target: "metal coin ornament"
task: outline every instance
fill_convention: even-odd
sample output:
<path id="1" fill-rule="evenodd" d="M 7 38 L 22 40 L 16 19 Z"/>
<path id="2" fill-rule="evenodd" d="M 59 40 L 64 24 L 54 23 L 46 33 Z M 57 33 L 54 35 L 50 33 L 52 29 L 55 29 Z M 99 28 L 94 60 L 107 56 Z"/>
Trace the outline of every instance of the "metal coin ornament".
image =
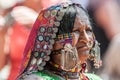
<path id="1" fill-rule="evenodd" d="M 53 28 L 53 30 L 55 33 L 58 32 L 58 28 Z"/>
<path id="2" fill-rule="evenodd" d="M 45 68 L 42 66 L 38 66 L 38 70 L 41 71 Z"/>
<path id="3" fill-rule="evenodd" d="M 37 57 L 39 56 L 39 52 L 35 51 L 37 52 L 34 52 L 34 56 Z"/>
<path id="4" fill-rule="evenodd" d="M 99 68 L 101 65 L 100 61 L 101 63 L 100 53 L 100 49 L 99 45 L 100 45 L 97 41 L 96 39 L 94 47 L 91 49 L 90 54 L 90 61 L 91 59 L 94 63 L 95 68 Z"/>
<path id="5" fill-rule="evenodd" d="M 45 32 L 45 27 L 40 27 L 40 32 L 43 33 Z"/>
<path id="6" fill-rule="evenodd" d="M 51 17 L 55 17 L 57 13 L 57 10 L 52 10 L 51 13 Z"/>
<path id="7" fill-rule="evenodd" d="M 34 57 L 31 62 L 31 65 L 35 65 L 37 61 L 36 57 L 35 59 Z"/>
<path id="8" fill-rule="evenodd" d="M 40 44 L 38 44 L 37 43 L 36 48 L 40 49 Z"/>
<path id="9" fill-rule="evenodd" d="M 56 22 L 58 21 L 54 22 L 55 26 L 60 26 L 60 22 Z"/>
<path id="10" fill-rule="evenodd" d="M 48 33 L 51 33 L 52 32 L 52 28 L 50 27 L 48 27 L 47 30 Z"/>
<path id="11" fill-rule="evenodd" d="M 39 65 L 41 66 L 45 66 L 46 64 L 46 62 L 43 62 Z"/>
<path id="12" fill-rule="evenodd" d="M 47 18 L 50 16 L 50 11 L 49 10 L 45 12 L 44 17 Z"/>
<path id="13" fill-rule="evenodd" d="M 38 39 L 39 41 L 43 41 L 44 39 L 45 38 L 41 35 L 38 35 Z"/>

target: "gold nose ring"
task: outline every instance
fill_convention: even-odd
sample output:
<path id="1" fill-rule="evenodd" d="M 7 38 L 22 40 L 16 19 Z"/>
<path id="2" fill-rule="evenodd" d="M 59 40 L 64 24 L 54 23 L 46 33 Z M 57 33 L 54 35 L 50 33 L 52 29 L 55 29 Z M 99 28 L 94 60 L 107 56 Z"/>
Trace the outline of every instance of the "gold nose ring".
<path id="1" fill-rule="evenodd" d="M 87 45 L 89 48 L 92 47 L 92 42 L 88 42 Z"/>

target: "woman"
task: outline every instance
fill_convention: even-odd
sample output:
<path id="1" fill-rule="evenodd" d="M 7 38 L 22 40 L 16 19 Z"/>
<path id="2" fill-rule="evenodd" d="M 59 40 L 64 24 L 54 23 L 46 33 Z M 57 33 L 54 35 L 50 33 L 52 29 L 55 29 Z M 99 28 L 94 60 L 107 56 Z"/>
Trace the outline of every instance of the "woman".
<path id="1" fill-rule="evenodd" d="M 104 64 L 103 62 L 104 66 L 104 67 L 102 71 L 101 76 L 103 79 L 104 80 L 120 80 L 120 63 L 119 65 L 120 59 L 119 60 L 120 52 L 120 48 L 119 50 L 120 44 L 119 46 L 120 42 L 120 33 L 119 33 L 113 37 L 107 50 L 106 53 L 104 60 Z M 111 59 L 114 58 L 116 59 Z"/>
<path id="2" fill-rule="evenodd" d="M 99 63 L 98 59 L 99 53 L 96 54 L 96 51 L 100 49 L 99 48 L 91 27 L 88 16 L 84 9 L 82 8 L 80 4 L 76 4 L 71 2 L 66 2 L 55 6 L 53 6 L 42 11 L 41 12 L 38 17 L 34 25 L 32 30 L 27 44 L 25 50 L 24 54 L 25 52 L 23 63 L 21 70 L 21 74 L 18 78 L 18 80 L 93 80 L 93 79 L 97 80 L 101 80 L 99 77 L 92 74 L 89 74 L 85 73 L 86 67 L 86 60 L 89 59 L 93 60 L 95 62 L 95 66 L 98 67 L 100 66 L 96 63 Z"/>

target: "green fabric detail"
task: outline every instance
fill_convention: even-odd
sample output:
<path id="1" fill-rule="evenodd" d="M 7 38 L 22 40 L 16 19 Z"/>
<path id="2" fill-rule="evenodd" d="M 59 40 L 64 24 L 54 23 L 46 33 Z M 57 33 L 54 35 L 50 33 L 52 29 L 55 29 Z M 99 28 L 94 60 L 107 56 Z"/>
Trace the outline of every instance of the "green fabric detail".
<path id="1" fill-rule="evenodd" d="M 36 72 L 32 73 L 35 74 L 39 76 L 40 77 L 44 78 L 44 80 L 63 80 L 61 79 L 57 76 L 56 75 L 51 73 L 47 71 L 42 71 L 40 72 Z"/>
<path id="2" fill-rule="evenodd" d="M 89 79 L 90 80 L 102 80 L 100 77 L 94 74 L 90 73 L 85 73 L 85 74 Z"/>
<path id="3" fill-rule="evenodd" d="M 40 72 L 33 72 L 33 74 L 37 75 L 42 78 L 44 78 L 44 80 L 66 80 L 64 79 L 63 78 L 52 73 L 47 71 L 42 71 Z M 94 74 L 90 73 L 85 73 L 85 74 L 89 79 L 90 80 L 102 80 L 100 77 Z"/>

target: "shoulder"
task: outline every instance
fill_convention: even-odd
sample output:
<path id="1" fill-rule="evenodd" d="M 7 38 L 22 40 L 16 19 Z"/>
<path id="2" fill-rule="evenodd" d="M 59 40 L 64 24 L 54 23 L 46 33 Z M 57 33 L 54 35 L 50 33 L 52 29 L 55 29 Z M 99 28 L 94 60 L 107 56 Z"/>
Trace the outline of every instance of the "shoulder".
<path id="1" fill-rule="evenodd" d="M 89 79 L 90 80 L 101 80 L 103 79 L 99 77 L 99 76 L 92 73 L 85 73 L 85 74 Z"/>

